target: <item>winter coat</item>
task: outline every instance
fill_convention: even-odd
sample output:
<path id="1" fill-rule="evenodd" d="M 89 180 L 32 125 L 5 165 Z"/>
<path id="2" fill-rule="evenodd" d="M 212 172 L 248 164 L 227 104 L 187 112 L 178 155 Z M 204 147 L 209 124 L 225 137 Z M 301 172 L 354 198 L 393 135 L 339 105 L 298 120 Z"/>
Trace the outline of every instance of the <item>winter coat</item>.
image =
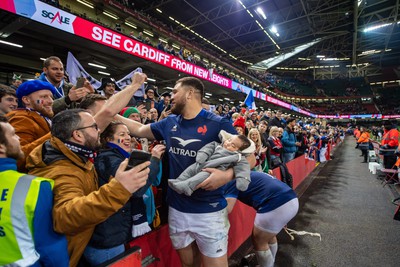
<path id="1" fill-rule="evenodd" d="M 70 266 L 76 267 L 92 235 L 96 225 L 105 220 L 121 208 L 131 197 L 131 193 L 118 181 L 114 179 L 99 189 L 97 182 L 97 175 L 93 163 L 68 149 L 62 141 L 53 136 L 50 140 L 35 148 L 28 157 L 26 166 L 30 174 L 53 179 L 55 182 L 53 190 L 54 196 L 53 218 L 54 222 L 54 231 L 67 235 L 68 245 L 68 250 L 70 258 Z"/>
<path id="2" fill-rule="evenodd" d="M 50 139 L 50 127 L 48 123 L 45 118 L 35 111 L 33 111 L 26 109 L 17 109 L 12 111 L 7 114 L 8 119 L 10 124 L 14 127 L 16 135 L 19 136 L 21 148 L 24 153 L 24 158 L 17 161 L 18 171 L 21 172 L 26 172 L 25 164 L 26 158 L 33 149 L 47 140 Z"/>
<path id="3" fill-rule="evenodd" d="M 292 153 L 297 151 L 297 147 L 295 144 L 297 141 L 295 133 L 289 128 L 287 127 L 284 132 L 283 135 L 282 140 L 281 140 L 283 145 L 284 153 Z"/>

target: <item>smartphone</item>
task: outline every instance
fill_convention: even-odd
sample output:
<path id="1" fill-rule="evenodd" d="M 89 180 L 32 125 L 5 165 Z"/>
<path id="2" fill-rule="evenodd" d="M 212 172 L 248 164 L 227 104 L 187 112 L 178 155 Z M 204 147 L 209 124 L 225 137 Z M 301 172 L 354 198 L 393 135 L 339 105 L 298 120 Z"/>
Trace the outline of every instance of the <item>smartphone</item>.
<path id="1" fill-rule="evenodd" d="M 171 109 L 171 104 L 169 104 L 165 109 L 165 111 L 167 111 Z"/>
<path id="2" fill-rule="evenodd" d="M 144 100 L 143 103 L 144 104 L 147 111 L 149 111 L 151 108 L 151 101 L 149 100 Z"/>
<path id="3" fill-rule="evenodd" d="M 82 77 L 78 77 L 77 79 L 76 88 L 80 88 L 83 87 L 86 80 L 86 78 Z"/>
<path id="4" fill-rule="evenodd" d="M 148 101 L 145 99 L 146 100 L 138 101 L 136 105 L 138 106 L 140 105 L 144 105 L 146 110 L 149 111 L 151 108 L 151 101 Z"/>
<path id="5" fill-rule="evenodd" d="M 138 165 L 147 161 L 150 161 L 151 155 L 150 153 L 144 151 L 138 150 L 133 150 L 130 156 L 128 164 L 127 170 L 132 168 Z"/>

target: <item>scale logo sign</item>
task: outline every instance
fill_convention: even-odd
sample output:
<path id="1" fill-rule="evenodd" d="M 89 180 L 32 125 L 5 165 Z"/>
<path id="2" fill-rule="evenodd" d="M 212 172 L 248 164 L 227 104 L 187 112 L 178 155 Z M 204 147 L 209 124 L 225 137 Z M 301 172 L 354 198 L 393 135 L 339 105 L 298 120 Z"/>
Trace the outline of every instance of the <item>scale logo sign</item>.
<path id="1" fill-rule="evenodd" d="M 51 19 L 51 24 L 55 21 L 59 23 L 60 24 L 70 24 L 70 18 L 61 16 L 59 11 L 55 14 L 46 10 L 42 10 L 42 15 L 44 18 L 48 18 Z"/>
<path id="2" fill-rule="evenodd" d="M 76 18 L 76 16 L 59 9 L 55 7 L 51 6 L 39 1 L 35 0 L 34 2 L 36 7 L 36 11 L 31 18 L 32 19 L 40 22 L 67 32 L 74 33 L 73 27 L 73 23 Z"/>

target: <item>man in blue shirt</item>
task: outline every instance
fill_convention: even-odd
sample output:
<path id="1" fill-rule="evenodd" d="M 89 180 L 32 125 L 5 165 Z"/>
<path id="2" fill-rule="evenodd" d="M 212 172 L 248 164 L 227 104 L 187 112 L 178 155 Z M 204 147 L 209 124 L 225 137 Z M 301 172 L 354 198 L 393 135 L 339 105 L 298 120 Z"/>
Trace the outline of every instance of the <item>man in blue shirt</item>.
<path id="1" fill-rule="evenodd" d="M 205 266 L 227 266 L 227 245 L 229 225 L 226 208 L 227 204 L 224 195 L 223 185 L 232 180 L 234 175 L 232 169 L 222 171 L 215 169 L 204 169 L 212 174 L 196 188 L 199 188 L 190 196 L 179 194 L 172 190 L 168 190 L 167 198 L 169 205 L 169 231 L 172 242 L 180 257 L 182 266 L 200 266 L 201 262 Z M 202 109 L 202 99 L 204 92 L 204 85 L 198 78 L 186 77 L 177 81 L 172 93 L 172 107 L 170 111 L 174 114 L 158 122 L 148 125 L 141 125 L 132 121 L 127 123 L 129 129 L 134 136 L 160 140 L 165 140 L 167 155 L 169 162 L 169 179 L 175 179 L 189 166 L 195 162 L 197 151 L 205 145 L 213 141 L 219 141 L 218 134 L 222 129 L 235 135 L 235 131 L 229 120 Z"/>

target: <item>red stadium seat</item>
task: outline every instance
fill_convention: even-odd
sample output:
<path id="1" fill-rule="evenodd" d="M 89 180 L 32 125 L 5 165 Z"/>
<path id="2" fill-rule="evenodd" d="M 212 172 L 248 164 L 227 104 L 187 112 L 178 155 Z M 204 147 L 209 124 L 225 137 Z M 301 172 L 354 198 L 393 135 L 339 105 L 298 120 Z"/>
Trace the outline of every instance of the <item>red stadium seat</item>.
<path id="1" fill-rule="evenodd" d="M 400 172 L 399 168 L 400 164 L 400 157 L 396 162 L 391 169 L 381 169 L 381 172 L 385 173 L 385 178 L 382 183 L 385 184 L 382 186 L 384 186 L 389 183 L 389 182 L 393 180 L 393 181 L 398 182 L 398 175 Z"/>

